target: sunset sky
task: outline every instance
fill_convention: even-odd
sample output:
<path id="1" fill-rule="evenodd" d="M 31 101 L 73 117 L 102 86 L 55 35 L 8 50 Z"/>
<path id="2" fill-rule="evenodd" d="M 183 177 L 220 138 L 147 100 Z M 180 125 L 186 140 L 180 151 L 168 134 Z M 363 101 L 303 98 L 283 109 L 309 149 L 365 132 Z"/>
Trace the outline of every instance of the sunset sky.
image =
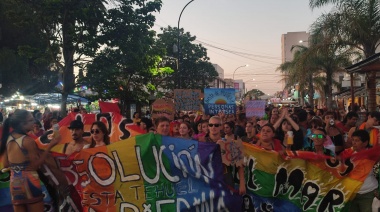
<path id="1" fill-rule="evenodd" d="M 225 78 L 232 78 L 233 73 L 236 68 L 249 63 L 249 67 L 239 68 L 235 74 L 235 79 L 243 79 L 248 90 L 255 88 L 259 89 L 268 94 L 272 94 L 281 89 L 280 77 L 280 73 L 275 71 L 277 67 L 281 64 L 281 35 L 290 32 L 304 31 L 308 32 L 311 24 L 323 13 L 326 13 L 331 10 L 331 5 L 320 9 L 311 10 L 306 0 L 200 0 L 194 0 L 184 11 L 181 18 L 180 27 L 184 29 L 197 37 L 197 43 L 201 42 L 208 50 L 208 54 L 211 63 L 216 63 L 224 69 Z M 182 9 L 190 0 L 163 0 L 163 5 L 160 13 L 156 14 L 156 23 L 154 29 L 159 32 L 159 28 L 169 26 L 176 27 L 178 22 L 178 18 Z"/>

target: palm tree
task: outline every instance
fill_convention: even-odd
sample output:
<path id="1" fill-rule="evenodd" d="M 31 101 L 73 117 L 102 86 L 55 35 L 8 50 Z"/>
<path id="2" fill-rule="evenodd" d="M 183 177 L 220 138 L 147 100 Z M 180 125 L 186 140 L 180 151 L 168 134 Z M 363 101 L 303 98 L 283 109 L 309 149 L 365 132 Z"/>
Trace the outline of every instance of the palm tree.
<path id="1" fill-rule="evenodd" d="M 350 48 L 342 48 L 335 39 L 325 36 L 324 29 L 318 27 L 318 20 L 312 27 L 313 30 L 309 39 L 310 47 L 300 46 L 296 46 L 292 47 L 292 51 L 295 49 L 293 61 L 287 62 L 281 65 L 279 69 L 288 74 L 288 86 L 298 82 L 300 89 L 300 92 L 304 92 L 304 88 L 308 87 L 309 104 L 313 107 L 314 85 L 314 81 L 319 80 L 320 84 L 322 74 L 324 79 L 323 92 L 326 99 L 326 105 L 328 109 L 332 109 L 332 89 L 335 82 L 334 77 L 337 73 L 345 71 L 343 67 L 350 65 L 350 58 L 356 53 Z"/>
<path id="2" fill-rule="evenodd" d="M 335 39 L 335 37 L 329 37 L 325 32 L 325 28 L 319 26 L 319 21 L 323 21 L 326 17 L 327 19 L 330 17 L 321 16 L 312 26 L 310 41 L 311 45 L 310 49 L 305 54 L 306 59 L 308 57 L 312 58 L 313 67 L 315 68 L 325 75 L 325 80 L 324 91 L 326 99 L 326 105 L 328 109 L 332 109 L 332 92 L 334 84 L 334 78 L 337 73 L 344 72 L 344 67 L 351 65 L 351 59 L 357 55 L 357 53 L 353 48 L 349 48 L 341 46 L 339 40 Z"/>
<path id="3" fill-rule="evenodd" d="M 380 0 L 358 0 L 354 1 L 350 0 L 310 0 L 309 4 L 312 9 L 331 3 L 335 4 L 336 9 L 324 16 L 329 18 L 325 18 L 320 22 L 318 23 L 318 27 L 324 29 L 324 33 L 330 37 L 334 37 L 340 44 L 343 48 L 348 46 L 360 50 L 366 59 L 375 53 L 380 44 Z M 376 71 L 367 73 L 368 101 L 368 107 L 369 111 L 375 111 L 376 107 Z"/>
<path id="4" fill-rule="evenodd" d="M 280 65 L 277 70 L 279 70 L 283 73 L 286 73 L 286 81 L 285 90 L 296 84 L 298 84 L 300 94 L 300 98 L 303 99 L 303 95 L 306 90 L 305 88 L 309 87 L 308 92 L 308 96 L 311 92 L 313 97 L 314 91 L 312 81 L 313 70 L 310 69 L 309 63 L 305 63 L 305 58 L 303 58 L 303 54 L 309 49 L 304 46 L 297 46 L 292 46 L 291 50 L 294 55 L 293 60 L 284 63 Z M 309 105 L 313 107 L 313 98 L 309 98 Z"/>

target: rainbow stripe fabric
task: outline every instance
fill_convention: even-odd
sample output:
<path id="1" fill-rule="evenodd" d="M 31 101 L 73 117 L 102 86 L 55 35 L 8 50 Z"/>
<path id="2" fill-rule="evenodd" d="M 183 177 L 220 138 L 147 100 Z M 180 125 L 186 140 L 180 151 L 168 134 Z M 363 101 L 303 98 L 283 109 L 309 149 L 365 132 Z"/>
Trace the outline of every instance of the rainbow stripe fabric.
<path id="1" fill-rule="evenodd" d="M 106 146 L 90 149 L 86 149 L 77 154 L 72 161 L 76 166 L 77 175 L 73 176 L 71 171 L 67 172 L 82 197 L 83 211 L 123 211 L 127 209 L 134 211 L 218 211 L 226 209 L 233 212 L 236 205 L 241 205 L 241 197 L 230 192 L 223 182 L 223 169 L 220 149 L 217 145 L 210 143 L 201 143 L 194 141 L 162 136 L 151 133 L 134 137 Z"/>
<path id="2" fill-rule="evenodd" d="M 68 128 L 72 120 L 78 120 L 82 122 L 84 126 L 84 131 L 83 138 L 88 141 L 90 141 L 90 132 L 92 123 L 96 121 L 100 121 L 104 123 L 109 131 L 109 135 L 111 143 L 126 139 L 143 133 L 138 125 L 128 124 L 126 118 L 118 113 L 108 112 L 106 113 L 94 114 L 90 114 L 70 113 L 63 119 L 59 123 L 60 128 L 59 130 L 61 137 L 61 143 L 54 147 L 51 151 L 58 152 L 63 152 L 64 144 L 72 141 L 70 130 Z M 36 142 L 39 148 L 42 149 L 46 148 L 46 147 L 50 141 L 49 135 L 54 132 L 50 129 L 45 132 L 40 138 L 36 138 Z"/>
<path id="3" fill-rule="evenodd" d="M 341 161 L 326 157 L 317 155 L 311 152 L 287 152 L 294 158 L 285 160 L 282 156 L 275 152 L 269 152 L 255 146 L 248 144 L 244 144 L 244 150 L 247 157 L 246 178 L 249 197 L 245 197 L 244 202 L 251 202 L 245 206 L 254 208 L 258 211 L 268 211 L 272 210 L 291 211 L 340 211 L 348 209 L 350 201 L 354 198 L 356 193 L 360 188 L 380 154 L 370 154 L 362 153 L 356 158 L 352 155 Z M 367 151 L 374 153 L 380 149 L 373 149 Z"/>
<path id="4" fill-rule="evenodd" d="M 245 158 L 245 184 L 247 188 L 247 194 L 243 196 L 238 195 L 229 190 L 224 183 L 221 149 L 217 144 L 201 142 L 157 135 L 150 133 L 129 138 L 101 147 L 83 150 L 68 157 L 64 155 L 56 153 L 43 172 L 51 178 L 58 190 L 67 184 L 64 174 L 74 186 L 73 191 L 60 197 L 60 206 L 77 211 L 139 211 L 300 211 L 345 211 L 370 172 L 374 164 L 379 158 L 380 145 L 358 153 L 349 150 L 342 152 L 340 161 L 327 156 L 316 155 L 314 152 L 290 151 L 280 154 L 276 152 L 264 150 L 251 144 L 243 143 L 243 150 Z M 0 175 L 0 211 L 7 211 L 2 206 L 10 209 L 9 182 L 9 175 Z M 234 178 L 237 189 L 239 180 L 235 171 Z M 79 197 L 75 195 L 78 191 Z"/>

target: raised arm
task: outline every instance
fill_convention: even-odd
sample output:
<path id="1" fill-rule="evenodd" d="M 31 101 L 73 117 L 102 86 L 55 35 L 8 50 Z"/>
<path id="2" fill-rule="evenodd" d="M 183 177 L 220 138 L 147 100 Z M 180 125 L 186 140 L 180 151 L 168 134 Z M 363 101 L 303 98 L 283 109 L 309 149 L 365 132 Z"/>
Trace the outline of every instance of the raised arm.
<path id="1" fill-rule="evenodd" d="M 23 143 L 23 147 L 27 149 L 30 162 L 30 165 L 32 169 L 36 170 L 43 164 L 49 153 L 52 148 L 60 142 L 61 137 L 59 136 L 52 139 L 47 148 L 41 154 L 35 142 L 31 137 L 27 136 L 24 139 Z"/>

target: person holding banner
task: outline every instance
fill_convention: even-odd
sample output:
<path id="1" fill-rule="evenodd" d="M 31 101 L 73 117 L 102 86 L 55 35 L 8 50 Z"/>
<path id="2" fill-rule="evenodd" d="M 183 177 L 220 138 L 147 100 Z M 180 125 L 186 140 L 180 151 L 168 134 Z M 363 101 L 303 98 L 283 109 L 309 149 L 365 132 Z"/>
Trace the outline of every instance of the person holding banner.
<path id="1" fill-rule="evenodd" d="M 33 129 L 34 119 L 31 113 L 26 110 L 21 110 L 17 109 L 9 118 L 4 121 L 3 132 L 1 141 L 0 156 L 4 155 L 3 159 L 4 167 L 9 168 L 11 172 L 10 183 L 10 192 L 14 211 L 44 211 L 43 196 L 40 180 L 37 171 L 44 162 L 52 148 L 60 142 L 61 137 L 58 135 L 54 136 L 43 153 L 41 154 L 34 139 L 26 134 Z M 10 132 L 11 127 L 13 130 Z"/>
<path id="2" fill-rule="evenodd" d="M 134 124 L 136 124 L 137 125 L 141 120 L 139 112 L 134 112 L 133 116 L 133 120 L 132 118 Z"/>
<path id="3" fill-rule="evenodd" d="M 77 152 L 83 149 L 84 145 L 87 143 L 85 139 L 83 138 L 84 128 L 82 121 L 78 120 L 72 120 L 68 128 L 70 131 L 73 141 L 69 142 L 70 143 L 65 143 L 63 150 L 63 153 L 67 155 L 71 155 L 72 153 Z"/>
<path id="4" fill-rule="evenodd" d="M 274 127 L 270 124 L 264 124 L 266 125 L 262 126 L 260 133 L 260 137 L 258 141 L 255 145 L 262 148 L 266 150 L 279 152 L 284 150 L 284 148 L 279 140 L 274 138 L 275 136 L 275 131 Z"/>
<path id="5" fill-rule="evenodd" d="M 242 151 L 242 146 L 235 145 L 235 141 L 226 141 L 226 139 L 223 139 L 221 135 L 222 119 L 218 116 L 212 116 L 209 121 L 209 133 L 204 137 L 202 137 L 198 140 L 205 142 L 211 142 L 219 144 L 221 150 L 222 158 L 224 169 L 224 177 L 225 183 L 231 187 L 231 189 L 234 189 L 233 170 L 233 168 L 237 168 L 239 177 L 239 194 L 242 195 L 246 193 L 244 170 L 243 158 Z"/>
<path id="6" fill-rule="evenodd" d="M 180 136 L 179 131 L 180 123 L 182 123 L 176 120 L 171 122 L 170 123 L 170 136 L 175 137 L 176 137 Z"/>
<path id="7" fill-rule="evenodd" d="M 235 125 L 234 126 L 234 122 L 225 122 L 223 126 L 223 130 L 225 135 L 224 134 L 224 139 L 227 141 L 232 141 L 238 139 L 236 138 L 238 137 L 233 134 Z"/>
<path id="8" fill-rule="evenodd" d="M 364 182 L 359 190 L 356 195 L 351 204 L 350 211 L 354 212 L 361 211 L 372 211 L 372 203 L 375 196 L 375 192 L 378 187 L 378 182 L 373 173 L 373 169 L 371 169 Z M 343 155 L 352 153 L 354 155 L 363 151 L 371 147 L 369 144 L 370 138 L 369 133 L 365 130 L 357 130 L 352 133 L 352 145 L 353 153 L 351 149 L 347 149 L 342 152 Z"/>
<path id="9" fill-rule="evenodd" d="M 199 137 L 204 137 L 208 132 L 208 120 L 206 121 L 207 120 L 202 120 L 198 122 L 196 132 L 193 136 L 193 139 L 198 140 Z"/>
<path id="10" fill-rule="evenodd" d="M 170 120 L 167 118 L 163 116 L 156 118 L 154 124 L 155 122 L 156 132 L 156 133 L 165 136 L 169 136 L 170 131 L 170 127 L 169 126 Z"/>
<path id="11" fill-rule="evenodd" d="M 253 144 L 257 142 L 256 131 L 256 127 L 254 123 L 252 122 L 247 122 L 245 130 L 247 135 L 242 137 L 242 141 Z"/>
<path id="12" fill-rule="evenodd" d="M 325 155 L 333 157 L 335 157 L 335 152 L 331 151 L 331 150 L 324 147 L 324 145 L 327 140 L 327 135 L 325 129 L 322 128 L 312 129 L 312 134 L 308 136 L 311 138 L 312 142 L 311 146 L 303 150 L 308 151 L 314 152 L 318 154 Z"/>
<path id="13" fill-rule="evenodd" d="M 91 143 L 84 146 L 83 149 L 93 148 L 96 147 L 105 146 L 110 144 L 110 139 L 108 134 L 109 134 L 106 126 L 103 122 L 99 121 L 96 121 L 92 123 L 91 130 Z"/>
<path id="14" fill-rule="evenodd" d="M 192 139 L 192 129 L 190 123 L 185 121 L 180 124 L 179 133 L 181 135 L 177 137 L 187 139 Z"/>
<path id="15" fill-rule="evenodd" d="M 145 117 L 143 117 L 139 123 L 138 121 L 138 125 L 140 128 L 144 133 L 148 133 L 148 132 L 153 125 L 151 120 Z"/>

